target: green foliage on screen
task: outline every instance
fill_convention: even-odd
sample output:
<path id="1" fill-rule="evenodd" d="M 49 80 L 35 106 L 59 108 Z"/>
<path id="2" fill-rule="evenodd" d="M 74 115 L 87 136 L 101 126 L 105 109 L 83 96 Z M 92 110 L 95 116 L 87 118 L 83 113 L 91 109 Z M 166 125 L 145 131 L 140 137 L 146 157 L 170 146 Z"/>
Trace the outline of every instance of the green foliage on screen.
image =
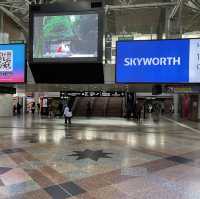
<path id="1" fill-rule="evenodd" d="M 75 32 L 76 26 L 80 18 L 80 16 L 48 16 L 43 18 L 43 35 L 44 39 L 50 40 L 60 38 L 60 39 L 64 39 L 71 38 L 75 36 Z"/>
<path id="2" fill-rule="evenodd" d="M 64 41 L 69 41 L 74 39 L 72 38 L 78 37 L 79 33 L 79 28 L 82 20 L 80 15 L 65 15 L 63 16 L 50 16 L 38 17 L 36 22 L 35 29 L 36 30 L 37 30 L 34 34 L 35 41 L 33 49 L 34 54 L 33 57 L 36 58 L 42 58 L 43 56 L 45 45 L 48 46 L 48 44 L 53 43 L 58 43 Z"/>

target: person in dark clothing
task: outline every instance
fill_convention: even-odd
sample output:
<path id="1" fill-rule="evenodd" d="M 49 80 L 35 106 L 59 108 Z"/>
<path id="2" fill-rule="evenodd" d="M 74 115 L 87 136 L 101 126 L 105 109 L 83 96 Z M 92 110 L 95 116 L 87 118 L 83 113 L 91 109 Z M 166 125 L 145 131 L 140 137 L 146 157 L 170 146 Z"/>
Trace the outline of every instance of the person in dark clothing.
<path id="1" fill-rule="evenodd" d="M 127 119 L 129 120 L 131 118 L 131 114 L 132 110 L 131 111 L 132 108 L 130 103 L 128 103 L 127 106 Z"/>
<path id="2" fill-rule="evenodd" d="M 146 119 L 146 115 L 147 107 L 146 103 L 144 103 L 143 108 L 143 119 Z"/>
<path id="3" fill-rule="evenodd" d="M 142 105 L 139 103 L 136 104 L 136 109 L 137 121 L 140 122 L 141 118 L 142 109 Z"/>
<path id="4" fill-rule="evenodd" d="M 63 108 L 63 104 L 60 102 L 58 107 L 60 115 L 61 116 L 62 116 L 64 111 Z"/>
<path id="5" fill-rule="evenodd" d="M 153 113 L 154 111 L 153 118 L 154 122 L 159 122 L 160 118 L 161 109 L 161 105 L 159 103 L 155 103 L 153 107 Z"/>
<path id="6" fill-rule="evenodd" d="M 32 115 L 36 114 L 35 113 L 35 102 L 33 102 L 31 107 Z"/>
<path id="7" fill-rule="evenodd" d="M 22 107 L 20 103 L 18 101 L 17 106 L 17 114 L 20 115 L 21 113 L 21 107 Z"/>
<path id="8" fill-rule="evenodd" d="M 86 110 L 87 117 L 90 117 L 91 115 L 91 104 L 89 100 L 87 103 L 87 112 Z"/>
<path id="9" fill-rule="evenodd" d="M 17 108 L 15 104 L 13 106 L 13 115 L 17 114 L 16 113 Z"/>
<path id="10" fill-rule="evenodd" d="M 37 103 L 37 110 L 39 116 L 40 113 L 40 103 Z"/>

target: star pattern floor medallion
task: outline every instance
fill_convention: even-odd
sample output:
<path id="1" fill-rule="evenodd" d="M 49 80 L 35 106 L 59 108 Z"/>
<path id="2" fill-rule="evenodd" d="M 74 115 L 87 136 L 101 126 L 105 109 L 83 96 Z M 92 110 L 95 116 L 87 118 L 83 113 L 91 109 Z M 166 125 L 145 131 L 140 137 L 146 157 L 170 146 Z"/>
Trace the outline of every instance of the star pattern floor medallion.
<path id="1" fill-rule="evenodd" d="M 93 160 L 93 161 L 97 161 L 101 158 L 113 158 L 110 155 L 113 153 L 106 153 L 102 151 L 104 150 L 98 150 L 94 151 L 89 149 L 87 149 L 83 151 L 72 151 L 75 153 L 68 156 L 74 156 L 78 158 L 75 160 L 88 159 L 86 158 Z"/>

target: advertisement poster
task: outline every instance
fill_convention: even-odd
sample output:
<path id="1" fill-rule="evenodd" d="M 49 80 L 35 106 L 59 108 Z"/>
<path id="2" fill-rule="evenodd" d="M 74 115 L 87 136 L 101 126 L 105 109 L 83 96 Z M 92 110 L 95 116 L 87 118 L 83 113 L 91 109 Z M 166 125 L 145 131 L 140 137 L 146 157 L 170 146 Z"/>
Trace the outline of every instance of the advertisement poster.
<path id="1" fill-rule="evenodd" d="M 184 39 L 182 40 L 168 40 L 126 41 L 121 41 L 117 42 L 116 70 L 116 82 L 119 83 L 200 83 L 200 39 Z"/>
<path id="2" fill-rule="evenodd" d="M 25 45 L 23 44 L 2 44 L 4 45 L 0 45 L 0 83 L 24 83 L 25 81 Z"/>

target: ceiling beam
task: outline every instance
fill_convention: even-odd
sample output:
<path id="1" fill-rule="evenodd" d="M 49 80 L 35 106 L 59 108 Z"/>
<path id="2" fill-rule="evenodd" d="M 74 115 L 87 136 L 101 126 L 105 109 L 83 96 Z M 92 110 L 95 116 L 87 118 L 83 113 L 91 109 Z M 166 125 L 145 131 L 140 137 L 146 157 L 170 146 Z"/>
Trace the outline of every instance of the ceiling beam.
<path id="1" fill-rule="evenodd" d="M 21 20 L 19 19 L 21 18 L 19 18 L 11 12 L 6 8 L 2 6 L 0 6 L 0 11 L 1 11 L 14 21 L 19 27 L 22 31 L 25 37 L 26 38 L 27 38 L 28 32 L 27 28 L 25 26 Z"/>
<path id="2" fill-rule="evenodd" d="M 106 5 L 106 10 L 114 10 L 129 9 L 136 9 L 151 8 L 166 7 L 171 6 L 175 6 L 178 4 L 175 2 L 156 2 L 154 3 L 147 3 L 139 4 L 123 5 Z"/>
<path id="3" fill-rule="evenodd" d="M 181 0 L 177 0 L 177 4 L 172 10 L 169 16 L 169 19 L 172 20 L 175 16 L 179 9 L 182 5 L 183 1 Z"/>

